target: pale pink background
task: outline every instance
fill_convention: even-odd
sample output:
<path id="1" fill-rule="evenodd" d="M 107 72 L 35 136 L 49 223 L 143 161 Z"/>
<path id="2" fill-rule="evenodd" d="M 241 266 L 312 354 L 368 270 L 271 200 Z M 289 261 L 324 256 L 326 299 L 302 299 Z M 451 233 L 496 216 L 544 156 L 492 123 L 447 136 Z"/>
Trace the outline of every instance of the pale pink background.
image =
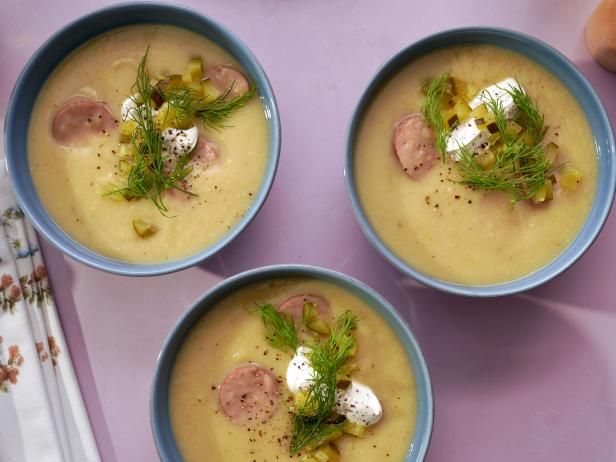
<path id="1" fill-rule="evenodd" d="M 44 249 L 62 319 L 96 437 L 105 462 L 133 462 L 157 460 L 148 420 L 148 399 L 151 376 L 162 341 L 177 317 L 198 295 L 224 277 L 257 266 L 278 263 L 308 263 L 339 270 L 363 280 L 387 297 L 404 315 L 416 333 L 431 371 L 436 402 L 435 428 L 428 461 L 517 462 L 521 461 L 600 462 L 616 460 L 616 308 L 613 296 L 616 224 L 612 215 L 595 245 L 575 267 L 544 287 L 524 295 L 494 300 L 471 300 L 446 295 L 419 286 L 390 267 L 367 243 L 353 217 L 342 178 L 346 128 L 357 100 L 378 66 L 399 49 L 430 33 L 457 26 L 474 25 L 504 26 L 538 36 L 563 52 L 585 73 L 600 95 L 612 119 L 616 121 L 616 76 L 599 68 L 586 53 L 582 29 L 597 0 L 480 0 L 460 1 L 240 0 L 183 2 L 223 22 L 249 44 L 270 77 L 282 115 L 283 141 L 280 166 L 272 192 L 261 213 L 242 235 L 221 254 L 206 264 L 169 276 L 146 279 L 118 277 L 95 271 L 69 260 L 46 244 Z M 23 64 L 44 39 L 67 22 L 108 3 L 95 0 L 2 0 L 0 19 L 0 118 L 4 117 L 10 91 Z"/>

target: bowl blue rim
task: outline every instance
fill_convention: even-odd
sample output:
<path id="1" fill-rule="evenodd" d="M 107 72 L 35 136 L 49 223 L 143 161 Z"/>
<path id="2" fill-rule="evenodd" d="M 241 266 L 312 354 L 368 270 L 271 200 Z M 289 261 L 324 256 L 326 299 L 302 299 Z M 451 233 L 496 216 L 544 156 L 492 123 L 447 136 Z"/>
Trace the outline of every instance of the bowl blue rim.
<path id="1" fill-rule="evenodd" d="M 129 2 L 106 7 L 87 14 L 67 24 L 47 39 L 28 60 L 16 82 L 9 100 L 4 128 L 5 158 L 17 201 L 37 230 L 53 245 L 71 258 L 97 269 L 116 274 L 132 276 L 147 276 L 167 274 L 193 266 L 213 256 L 239 235 L 255 217 L 263 205 L 271 189 L 279 161 L 281 145 L 281 123 L 278 108 L 271 84 L 256 57 L 243 41 L 221 23 L 196 10 L 175 4 L 152 2 Z M 25 119 L 28 127 L 33 104 L 45 80 L 39 83 L 34 75 L 39 65 L 53 70 L 66 56 L 88 40 L 103 32 L 132 24 L 166 24 L 188 29 L 204 36 L 220 46 L 240 62 L 246 71 L 257 83 L 268 126 L 268 159 L 262 182 L 252 204 L 243 217 L 231 230 L 215 243 L 190 256 L 163 263 L 139 264 L 126 262 L 105 256 L 93 251 L 76 241 L 62 230 L 49 215 L 38 198 L 29 171 L 23 178 L 24 166 L 20 169 L 15 156 L 22 153 L 27 157 L 27 127 L 24 134 L 18 131 L 19 123 Z M 28 97 L 28 88 L 33 79 L 37 90 L 35 94 Z M 17 108 L 25 100 L 32 100 L 24 112 Z M 200 25 L 205 30 L 201 32 L 195 28 Z M 53 58 L 45 57 L 49 52 Z"/>
<path id="2" fill-rule="evenodd" d="M 305 277 L 314 278 L 337 285 L 359 297 L 372 307 L 393 329 L 402 343 L 411 363 L 416 383 L 418 403 L 415 432 L 405 462 L 419 462 L 425 459 L 431 439 L 434 415 L 434 401 L 428 368 L 420 348 L 411 329 L 393 306 L 382 296 L 364 283 L 350 276 L 331 270 L 309 265 L 273 265 L 253 269 L 240 273 L 224 280 L 201 295 L 180 317 L 171 330 L 164 342 L 156 364 L 151 388 L 150 405 L 150 420 L 152 432 L 159 456 L 162 461 L 182 461 L 181 457 L 174 439 L 169 419 L 168 400 L 169 378 L 177 352 L 190 328 L 215 304 L 225 297 L 246 285 L 261 281 L 287 277 Z"/>
<path id="3" fill-rule="evenodd" d="M 426 285 L 443 291 L 463 296 L 492 297 L 509 295 L 525 291 L 543 284 L 559 275 L 573 265 L 595 241 L 607 218 L 613 202 L 616 183 L 616 165 L 614 161 L 616 150 L 614 136 L 608 116 L 597 94 L 582 73 L 560 52 L 548 44 L 534 37 L 515 31 L 502 28 L 484 27 L 462 27 L 439 32 L 416 41 L 390 57 L 376 72 L 363 92 L 355 109 L 348 128 L 344 172 L 347 189 L 355 216 L 364 234 L 375 249 L 400 271 Z M 584 103 L 579 95 L 572 92 L 583 109 L 589 122 L 594 121 L 601 130 L 598 134 L 592 124 L 598 160 L 597 192 L 587 219 L 573 241 L 554 259 L 542 267 L 520 278 L 503 283 L 484 285 L 469 285 L 455 283 L 433 277 L 414 268 L 403 261 L 383 243 L 369 222 L 360 203 L 354 181 L 354 156 L 355 136 L 362 117 L 372 98 L 387 80 L 408 62 L 428 52 L 448 46 L 483 43 L 504 47 L 520 53 L 541 64 L 557 77 L 568 89 L 574 82 L 583 93 Z M 556 69 L 564 72 L 557 74 Z M 532 56 L 545 58 L 540 60 Z"/>

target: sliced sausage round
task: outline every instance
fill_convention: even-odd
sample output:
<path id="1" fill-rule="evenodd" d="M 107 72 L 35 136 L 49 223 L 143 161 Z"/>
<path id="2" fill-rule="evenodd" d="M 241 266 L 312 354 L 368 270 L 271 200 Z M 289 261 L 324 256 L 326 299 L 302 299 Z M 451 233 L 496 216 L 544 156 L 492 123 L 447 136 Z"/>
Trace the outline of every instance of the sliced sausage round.
<path id="1" fill-rule="evenodd" d="M 256 425 L 266 423 L 273 415 L 279 406 L 280 396 L 278 383 L 273 373 L 266 369 L 254 363 L 249 363 L 238 366 L 229 373 L 220 387 L 219 394 L 219 403 L 223 412 L 230 421 L 237 425 L 243 426 Z"/>
<path id="2" fill-rule="evenodd" d="M 206 69 L 205 76 L 210 79 L 217 90 L 222 93 L 229 91 L 228 97 L 234 98 L 248 92 L 249 88 L 249 83 L 245 76 L 239 70 L 227 65 L 220 65 L 216 66 L 213 66 Z"/>
<path id="3" fill-rule="evenodd" d="M 78 97 L 69 100 L 63 104 L 55 114 L 52 125 L 52 133 L 54 138 L 58 143 L 66 145 L 75 145 L 86 141 L 89 136 L 94 135 L 105 135 L 111 132 L 116 126 L 116 121 L 111 111 L 104 102 L 90 98 L 82 97 Z"/>
<path id="4" fill-rule="evenodd" d="M 396 123 L 394 127 L 393 140 L 393 148 L 404 171 L 411 179 L 419 179 L 431 168 L 438 162 L 439 157 L 439 153 L 435 145 L 435 135 L 433 130 L 421 113 L 413 113 L 406 116 Z"/>
<path id="5" fill-rule="evenodd" d="M 191 157 L 191 163 L 199 164 L 205 167 L 212 164 L 220 155 L 220 149 L 218 145 L 212 141 L 203 136 L 199 136 L 197 143 Z"/>
<path id="6" fill-rule="evenodd" d="M 290 315 L 296 322 L 300 322 L 303 317 L 303 311 L 305 303 L 310 303 L 314 305 L 315 314 L 319 316 L 331 316 L 331 310 L 329 304 L 320 296 L 309 294 L 299 294 L 288 298 L 279 305 L 279 311 Z"/>

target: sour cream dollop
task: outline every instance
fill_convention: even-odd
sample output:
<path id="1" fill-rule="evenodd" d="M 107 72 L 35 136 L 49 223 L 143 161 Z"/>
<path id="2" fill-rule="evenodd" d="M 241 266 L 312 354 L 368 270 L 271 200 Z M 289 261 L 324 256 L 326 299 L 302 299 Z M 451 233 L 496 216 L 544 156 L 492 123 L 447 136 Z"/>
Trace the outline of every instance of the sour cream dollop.
<path id="1" fill-rule="evenodd" d="M 313 377 L 314 371 L 307 356 L 310 350 L 308 347 L 300 346 L 288 366 L 286 375 L 287 387 L 293 393 L 297 393 L 301 391 L 307 391 L 310 387 L 313 381 Z"/>
<path id="2" fill-rule="evenodd" d="M 470 118 L 460 122 L 450 133 L 447 139 L 447 145 L 446 150 L 456 162 L 460 160 L 460 148 L 465 147 L 471 150 L 474 154 L 478 154 L 487 150 L 490 146 L 489 140 L 490 136 L 490 132 L 484 128 L 480 128 L 476 123 L 475 119 Z M 471 109 L 475 109 L 482 104 L 488 104 L 492 101 L 496 101 L 502 108 L 505 117 L 508 121 L 513 118 L 517 111 L 517 107 L 510 92 L 513 90 L 518 90 L 524 93 L 524 89 L 515 79 L 510 77 L 487 87 L 481 90 L 468 104 Z"/>
<path id="3" fill-rule="evenodd" d="M 368 426 L 376 424 L 382 418 L 383 410 L 378 398 L 371 388 L 352 379 L 350 386 L 346 389 L 341 389 L 337 390 L 335 411 L 344 416 L 352 423 Z M 313 383 L 314 371 L 307 356 L 311 349 L 308 347 L 302 346 L 298 348 L 287 369 L 286 379 L 288 389 L 293 393 L 297 393 L 301 391 L 307 391 Z"/>
<path id="4" fill-rule="evenodd" d="M 168 128 L 164 130 L 162 134 L 163 140 L 163 152 L 169 154 L 178 156 L 187 154 L 194 149 L 198 141 L 199 133 L 196 125 L 186 129 Z M 140 110 L 140 106 L 137 105 L 134 98 L 126 98 L 121 106 L 121 115 L 123 121 L 130 120 L 135 120 L 135 112 Z M 156 115 L 157 111 L 153 110 L 153 115 Z"/>
<path id="5" fill-rule="evenodd" d="M 344 390 L 338 389 L 336 396 L 336 405 L 334 409 L 337 413 L 343 415 L 352 423 L 368 426 L 376 424 L 381 418 L 383 413 L 381 404 L 377 397 L 370 387 L 352 380 L 350 386 Z"/>

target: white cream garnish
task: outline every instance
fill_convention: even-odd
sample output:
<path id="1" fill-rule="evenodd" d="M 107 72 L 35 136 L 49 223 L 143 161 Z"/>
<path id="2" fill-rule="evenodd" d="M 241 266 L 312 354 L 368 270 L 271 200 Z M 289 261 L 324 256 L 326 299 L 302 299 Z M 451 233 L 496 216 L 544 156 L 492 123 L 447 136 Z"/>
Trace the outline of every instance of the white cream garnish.
<path id="1" fill-rule="evenodd" d="M 340 414 L 345 416 L 351 423 L 368 426 L 376 424 L 381 419 L 383 412 L 382 407 L 377 397 L 371 388 L 353 380 L 349 388 L 342 390 L 338 390 L 336 396 L 336 405 L 334 410 Z"/>
<path id="2" fill-rule="evenodd" d="M 168 128 L 164 130 L 162 134 L 163 140 L 163 153 L 174 155 L 183 155 L 192 151 L 195 147 L 197 143 L 199 135 L 197 127 L 193 126 L 187 129 Z M 136 111 L 140 111 L 142 106 L 137 105 L 134 98 L 128 98 L 121 104 L 121 115 L 123 121 L 130 120 L 136 120 L 135 115 Z M 152 108 L 152 114 L 155 116 L 158 112 Z"/>
<path id="3" fill-rule="evenodd" d="M 350 422 L 367 426 L 372 425 L 378 422 L 382 416 L 383 410 L 378 398 L 371 388 L 356 381 L 352 380 L 350 387 L 346 389 L 339 389 L 336 393 L 336 405 L 334 410 L 340 414 L 345 416 Z M 314 371 L 307 356 L 311 349 L 303 346 L 298 348 L 287 369 L 286 380 L 288 389 L 293 393 L 309 390 L 313 382 Z"/>
<path id="4" fill-rule="evenodd" d="M 199 135 L 198 129 L 194 126 L 185 130 L 173 128 L 164 129 L 162 133 L 163 141 L 163 152 L 174 155 L 183 155 L 192 151 L 195 147 L 197 143 Z"/>
<path id="5" fill-rule="evenodd" d="M 462 147 L 466 147 L 474 153 L 480 152 L 484 150 L 489 146 L 488 139 L 490 134 L 487 130 L 483 130 L 477 126 L 474 119 L 468 119 L 458 125 L 451 131 L 447 140 L 447 145 L 446 149 L 447 153 L 451 155 L 454 160 L 458 161 L 460 157 L 459 150 Z"/>
<path id="6" fill-rule="evenodd" d="M 305 391 L 309 389 L 312 383 L 314 371 L 306 355 L 310 350 L 310 348 L 302 346 L 298 348 L 287 369 L 286 380 L 288 389 L 293 393 L 297 393 L 300 391 Z"/>
<path id="7" fill-rule="evenodd" d="M 503 80 L 485 88 L 478 93 L 468 104 L 473 109 L 484 103 L 488 103 L 492 100 L 498 101 L 502 106 L 506 118 L 509 119 L 515 115 L 517 108 L 510 93 L 508 93 L 514 89 L 525 91 L 516 80 L 512 78 L 507 78 Z"/>
<path id="8" fill-rule="evenodd" d="M 467 148 L 475 155 L 485 151 L 490 147 L 489 139 L 490 133 L 487 129 L 478 127 L 474 118 L 468 118 L 457 125 L 450 133 L 447 139 L 447 143 L 446 152 L 456 161 L 460 161 L 460 149 L 463 147 Z M 513 98 L 509 92 L 515 88 L 523 92 L 525 91 L 516 80 L 512 78 L 507 78 L 497 83 L 489 86 L 481 90 L 468 104 L 471 109 L 475 109 L 482 104 L 495 100 L 502 106 L 504 115 L 507 120 L 512 119 L 515 115 L 517 111 L 517 107 L 514 102 Z"/>
<path id="9" fill-rule="evenodd" d="M 138 106 L 133 98 L 128 98 L 123 101 L 121 108 L 121 116 L 123 121 L 129 120 L 136 120 L 133 113 L 137 110 Z"/>

